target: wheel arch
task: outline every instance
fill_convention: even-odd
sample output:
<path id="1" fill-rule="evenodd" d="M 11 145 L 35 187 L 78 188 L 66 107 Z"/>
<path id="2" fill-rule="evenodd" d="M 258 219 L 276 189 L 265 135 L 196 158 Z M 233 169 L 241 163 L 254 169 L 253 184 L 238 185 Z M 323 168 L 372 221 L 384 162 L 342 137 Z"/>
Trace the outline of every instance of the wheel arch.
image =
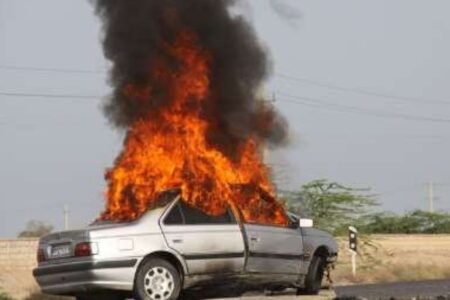
<path id="1" fill-rule="evenodd" d="M 163 259 L 167 261 L 173 265 L 177 269 L 180 274 L 181 278 L 185 278 L 184 277 L 187 273 L 187 267 L 179 255 L 176 254 L 169 251 L 157 251 L 150 253 L 143 257 L 139 263 L 136 269 L 136 271 L 135 278 L 136 278 L 138 271 L 143 264 L 149 259 L 154 258 L 158 258 Z"/>
<path id="2" fill-rule="evenodd" d="M 320 245 L 322 246 L 317 247 L 315 251 L 314 252 L 313 257 L 315 256 L 322 257 L 326 259 L 327 258 L 331 255 L 331 252 L 329 248 L 325 245 Z"/>

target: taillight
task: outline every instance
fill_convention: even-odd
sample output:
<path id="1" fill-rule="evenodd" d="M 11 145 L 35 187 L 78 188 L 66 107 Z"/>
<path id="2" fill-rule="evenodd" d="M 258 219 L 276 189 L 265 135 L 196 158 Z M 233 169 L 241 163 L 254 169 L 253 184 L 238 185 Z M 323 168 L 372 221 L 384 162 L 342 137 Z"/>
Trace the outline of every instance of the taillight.
<path id="1" fill-rule="evenodd" d="M 76 245 L 75 248 L 74 253 L 75 257 L 84 257 L 91 256 L 97 254 L 97 245 L 94 243 L 84 242 Z"/>
<path id="2" fill-rule="evenodd" d="M 46 261 L 45 254 L 44 250 L 42 249 L 38 249 L 37 255 L 37 259 L 38 263 L 41 263 Z"/>

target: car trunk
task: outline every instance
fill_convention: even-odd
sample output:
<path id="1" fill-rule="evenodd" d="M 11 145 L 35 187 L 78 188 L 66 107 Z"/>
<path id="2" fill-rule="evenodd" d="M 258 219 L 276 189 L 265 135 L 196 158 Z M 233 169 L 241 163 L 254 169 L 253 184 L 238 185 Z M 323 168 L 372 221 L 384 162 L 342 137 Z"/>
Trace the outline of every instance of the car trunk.
<path id="1" fill-rule="evenodd" d="M 46 262 L 57 261 L 72 259 L 75 255 L 75 248 L 77 244 L 89 242 L 89 230 L 73 230 L 71 231 L 65 231 L 51 234 L 41 238 L 39 247 L 43 250 L 45 257 Z"/>

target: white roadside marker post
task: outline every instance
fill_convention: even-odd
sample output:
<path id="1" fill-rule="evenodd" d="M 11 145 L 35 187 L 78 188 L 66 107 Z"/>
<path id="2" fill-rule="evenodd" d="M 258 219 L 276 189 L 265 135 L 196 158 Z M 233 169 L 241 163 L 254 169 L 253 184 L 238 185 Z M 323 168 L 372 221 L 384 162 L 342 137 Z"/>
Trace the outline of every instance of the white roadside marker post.
<path id="1" fill-rule="evenodd" d="M 352 273 L 353 277 L 356 277 L 356 261 L 358 242 L 358 232 L 356 228 L 352 226 L 349 226 L 349 249 L 351 253 Z"/>

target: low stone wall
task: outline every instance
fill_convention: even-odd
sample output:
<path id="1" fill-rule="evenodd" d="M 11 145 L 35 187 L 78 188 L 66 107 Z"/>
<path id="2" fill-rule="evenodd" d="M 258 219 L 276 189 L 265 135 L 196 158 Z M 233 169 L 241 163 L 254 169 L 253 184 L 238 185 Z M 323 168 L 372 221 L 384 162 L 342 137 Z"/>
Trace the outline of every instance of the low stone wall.
<path id="1" fill-rule="evenodd" d="M 0 240 L 0 290 L 5 292 L 17 299 L 25 299 L 30 293 L 38 288 L 32 275 L 32 271 L 36 264 L 36 254 L 38 243 L 38 239 L 13 239 L 9 240 Z"/>

